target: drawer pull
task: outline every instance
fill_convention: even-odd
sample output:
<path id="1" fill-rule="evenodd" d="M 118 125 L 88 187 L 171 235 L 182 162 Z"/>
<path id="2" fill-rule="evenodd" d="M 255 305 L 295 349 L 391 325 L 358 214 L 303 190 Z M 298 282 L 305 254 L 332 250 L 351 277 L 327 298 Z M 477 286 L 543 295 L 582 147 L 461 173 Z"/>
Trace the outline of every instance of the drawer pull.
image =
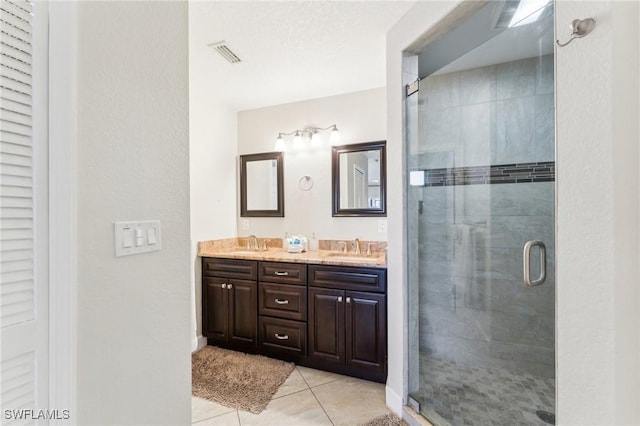
<path id="1" fill-rule="evenodd" d="M 286 335 L 281 335 L 277 333 L 275 333 L 274 336 L 279 340 L 288 340 L 289 338 L 289 336 L 285 334 Z"/>
<path id="2" fill-rule="evenodd" d="M 273 273 L 277 276 L 288 276 L 289 274 L 289 273 L 285 271 L 285 272 L 276 271 Z"/>
<path id="3" fill-rule="evenodd" d="M 284 300 L 276 299 L 278 298 L 274 299 L 275 303 L 282 305 L 285 305 L 289 303 L 290 302 L 286 299 Z"/>

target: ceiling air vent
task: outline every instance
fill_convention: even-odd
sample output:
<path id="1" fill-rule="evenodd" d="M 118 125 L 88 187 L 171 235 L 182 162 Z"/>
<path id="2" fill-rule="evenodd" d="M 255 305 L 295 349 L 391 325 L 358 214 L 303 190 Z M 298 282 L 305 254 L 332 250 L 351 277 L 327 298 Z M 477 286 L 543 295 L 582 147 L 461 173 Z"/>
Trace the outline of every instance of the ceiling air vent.
<path id="1" fill-rule="evenodd" d="M 221 41 L 216 43 L 211 44 L 208 46 L 214 49 L 227 61 L 232 64 L 241 62 L 241 60 L 228 46 L 225 41 Z"/>

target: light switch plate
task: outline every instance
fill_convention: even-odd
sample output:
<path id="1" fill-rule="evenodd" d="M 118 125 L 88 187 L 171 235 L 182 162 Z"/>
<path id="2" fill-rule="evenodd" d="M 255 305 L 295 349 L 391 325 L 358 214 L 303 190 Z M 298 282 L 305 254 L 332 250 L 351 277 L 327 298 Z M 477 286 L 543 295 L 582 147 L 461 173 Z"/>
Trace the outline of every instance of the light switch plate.
<path id="1" fill-rule="evenodd" d="M 114 222 L 114 234 L 115 256 L 117 257 L 161 250 L 161 225 L 159 220 L 152 220 L 150 221 L 138 221 Z"/>
<path id="2" fill-rule="evenodd" d="M 387 231 L 387 220 L 385 219 L 379 219 L 378 222 L 378 232 L 381 233 L 386 233 Z"/>

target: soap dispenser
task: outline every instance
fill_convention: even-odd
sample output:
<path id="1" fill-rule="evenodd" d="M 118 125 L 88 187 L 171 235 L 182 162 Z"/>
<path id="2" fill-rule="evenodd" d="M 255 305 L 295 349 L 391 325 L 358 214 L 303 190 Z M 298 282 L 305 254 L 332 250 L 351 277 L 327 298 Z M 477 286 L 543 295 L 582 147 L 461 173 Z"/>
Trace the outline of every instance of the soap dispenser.
<path id="1" fill-rule="evenodd" d="M 315 231 L 313 232 L 311 237 L 309 241 L 309 250 L 312 251 L 318 251 L 318 242 Z"/>

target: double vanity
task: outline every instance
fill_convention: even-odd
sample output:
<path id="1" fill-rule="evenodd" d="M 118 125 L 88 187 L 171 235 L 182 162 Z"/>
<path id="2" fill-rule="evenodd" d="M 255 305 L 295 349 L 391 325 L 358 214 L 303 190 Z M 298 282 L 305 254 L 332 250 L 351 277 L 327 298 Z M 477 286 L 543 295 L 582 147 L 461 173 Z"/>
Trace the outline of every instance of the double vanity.
<path id="1" fill-rule="evenodd" d="M 198 253 L 202 260 L 202 328 L 208 344 L 293 361 L 301 365 L 381 382 L 385 382 L 387 373 L 387 278 L 385 241 L 358 241 L 313 240 L 313 250 L 299 252 L 306 243 L 306 238 L 289 238 L 286 251 L 281 238 L 259 238 L 251 237 L 199 242 Z M 332 217 L 350 220 L 360 217 L 386 217 L 386 157 L 385 140 L 332 147 L 331 163 L 332 191 L 331 197 Z M 273 218 L 282 230 L 285 216 L 284 152 L 272 152 L 239 156 L 240 218 Z M 293 180 L 301 193 L 313 190 L 313 176 L 305 175 Z"/>
<path id="2" fill-rule="evenodd" d="M 203 334 L 207 339 L 208 344 L 293 361 L 301 365 L 381 382 L 386 381 L 386 324 L 387 320 L 386 299 L 387 287 L 386 242 L 357 241 L 352 242 L 320 240 L 318 250 L 299 253 L 289 253 L 283 249 L 281 239 L 260 239 L 256 245 L 249 245 L 245 237 L 199 243 L 198 253 L 202 260 L 202 312 Z M 355 243 L 357 250 L 348 251 Z"/>

